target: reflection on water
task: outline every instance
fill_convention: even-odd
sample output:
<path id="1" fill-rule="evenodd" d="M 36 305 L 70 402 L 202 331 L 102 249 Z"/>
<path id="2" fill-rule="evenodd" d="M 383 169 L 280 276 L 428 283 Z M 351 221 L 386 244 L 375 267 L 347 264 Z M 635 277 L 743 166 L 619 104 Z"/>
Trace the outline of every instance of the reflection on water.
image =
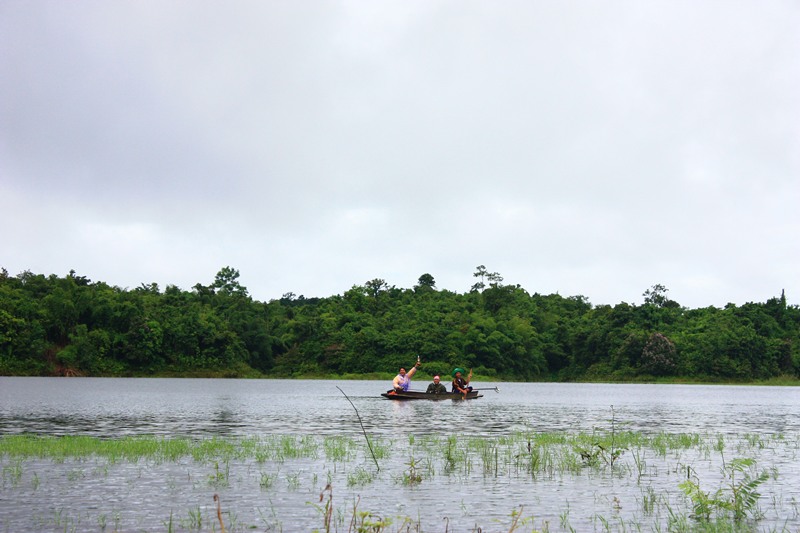
<path id="1" fill-rule="evenodd" d="M 379 397 L 388 384 L 376 381 L 146 379 L 102 378 L 0 378 L 0 433 L 83 434 L 102 436 L 138 435 L 241 436 L 283 433 L 323 435 L 361 433 L 354 406 L 369 433 L 390 435 L 400 427 L 405 433 L 428 434 L 468 432 L 481 435 L 500 435 L 519 430 L 552 431 L 590 431 L 596 427 L 607 427 L 612 416 L 632 430 L 660 432 L 786 433 L 800 431 L 800 392 L 796 388 L 735 386 L 496 383 L 479 384 L 484 388 L 498 387 L 499 393 L 487 389 L 479 400 L 432 402 L 396 402 Z M 348 402 L 337 386 L 354 402 Z M 424 382 L 413 388 L 424 389 Z"/>

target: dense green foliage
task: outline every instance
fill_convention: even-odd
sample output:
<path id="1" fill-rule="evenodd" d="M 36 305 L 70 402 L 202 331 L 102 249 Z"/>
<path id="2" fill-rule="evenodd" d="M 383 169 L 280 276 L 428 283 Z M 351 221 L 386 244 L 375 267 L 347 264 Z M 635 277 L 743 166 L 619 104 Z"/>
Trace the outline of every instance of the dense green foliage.
<path id="1" fill-rule="evenodd" d="M 427 373 L 447 372 L 455 365 L 471 368 L 483 379 L 550 380 L 612 379 L 627 380 L 678 377 L 708 380 L 751 380 L 800 375 L 800 307 L 787 305 L 784 295 L 764 302 L 689 310 L 666 297 L 667 289 L 659 284 L 645 291 L 643 304 L 591 305 L 584 297 L 531 294 L 519 286 L 502 285 L 502 277 L 479 266 L 475 275 L 480 281 L 464 294 L 436 289 L 434 277 L 424 273 L 415 287 L 401 290 L 378 278 L 328 298 L 307 298 L 287 293 L 279 300 L 255 302 L 237 280 L 240 272 L 229 267 L 222 268 L 211 285 L 196 284 L 189 292 L 170 285 L 162 292 L 155 283 L 128 290 L 89 280 L 72 272 L 65 277 L 37 275 L 27 271 L 13 277 L 0 270 L 0 375 L 143 375 L 314 376 L 392 372 L 422 356 Z"/>

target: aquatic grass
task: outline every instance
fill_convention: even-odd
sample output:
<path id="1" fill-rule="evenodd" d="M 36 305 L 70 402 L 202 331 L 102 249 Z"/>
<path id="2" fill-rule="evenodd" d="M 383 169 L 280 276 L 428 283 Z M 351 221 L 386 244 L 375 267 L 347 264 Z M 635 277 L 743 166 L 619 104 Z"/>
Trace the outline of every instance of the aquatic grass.
<path id="1" fill-rule="evenodd" d="M 258 457 L 265 451 L 264 440 L 258 437 L 246 437 L 237 439 L 236 443 L 238 448 L 238 458 L 247 458 Z"/>
<path id="2" fill-rule="evenodd" d="M 652 486 L 648 486 L 642 491 L 641 498 L 641 506 L 642 512 L 646 515 L 653 515 L 656 508 L 657 500 L 657 496 Z"/>
<path id="3" fill-rule="evenodd" d="M 260 478 L 259 485 L 262 490 L 267 490 L 273 487 L 274 484 L 277 479 L 277 474 L 275 473 L 263 472 L 263 470 L 260 474 Z"/>
<path id="4" fill-rule="evenodd" d="M 570 512 L 569 504 L 567 501 L 567 505 L 566 509 L 559 514 L 559 522 L 561 530 L 571 531 L 575 531 L 570 524 L 569 520 L 569 516 Z"/>
<path id="5" fill-rule="evenodd" d="M 354 470 L 347 473 L 347 487 L 363 487 L 372 483 L 376 478 L 376 473 L 359 466 Z"/>
<path id="6" fill-rule="evenodd" d="M 376 459 L 385 459 L 390 457 L 392 448 L 391 441 L 388 441 L 371 437 L 368 440 L 368 447 L 371 451 L 373 455 Z"/>
<path id="7" fill-rule="evenodd" d="M 626 431 L 617 433 L 612 441 L 611 436 L 595 433 L 541 433 L 521 432 L 494 438 L 422 436 L 409 441 L 409 448 L 416 454 L 437 456 L 443 459 L 441 471 L 450 474 L 458 472 L 469 473 L 473 460 L 478 460 L 485 475 L 497 476 L 525 472 L 535 478 L 577 473 L 586 465 L 597 469 L 603 465 L 611 467 L 616 465 L 622 470 L 616 475 L 623 475 L 634 471 L 639 479 L 649 466 L 643 460 L 652 445 L 654 457 L 665 457 L 668 450 L 681 450 L 694 446 L 705 449 L 700 435 L 676 435 L 658 434 L 654 436 L 642 433 Z M 627 462 L 619 463 L 623 451 L 632 451 Z M 656 472 L 647 472 L 652 476 Z"/>
<path id="8" fill-rule="evenodd" d="M 66 478 L 73 482 L 78 481 L 86 477 L 85 472 L 81 469 L 72 469 L 67 472 Z"/>
<path id="9" fill-rule="evenodd" d="M 311 436 L 294 436 L 284 435 L 278 437 L 277 447 L 275 449 L 277 454 L 275 458 L 279 460 L 305 458 L 316 458 L 318 455 L 318 442 Z"/>
<path id="10" fill-rule="evenodd" d="M 527 449 L 522 451 L 515 457 L 518 461 L 517 472 L 520 464 L 533 479 L 540 477 L 552 477 L 554 470 L 554 460 L 551 446 L 531 446 L 529 445 Z"/>
<path id="11" fill-rule="evenodd" d="M 0 456 L 24 458 L 35 457 L 57 461 L 64 458 L 85 459 L 93 456 L 106 458 L 110 464 L 120 461 L 136 462 L 142 460 L 158 462 L 179 460 L 184 457 L 191 457 L 198 462 L 252 458 L 259 462 L 317 458 L 321 448 L 327 458 L 338 462 L 353 461 L 360 444 L 350 437 L 330 436 L 323 437 L 284 435 L 230 439 L 215 437 L 201 439 L 154 437 L 125 437 L 117 439 L 104 439 L 87 436 L 46 437 L 25 435 L 0 436 Z M 592 433 L 516 433 L 495 438 L 478 437 L 432 436 L 415 438 L 409 445 L 415 452 L 443 456 L 447 471 L 453 471 L 458 464 L 464 465 L 468 457 L 480 457 L 486 465 L 499 472 L 500 466 L 517 463 L 515 459 L 523 450 L 548 450 L 595 446 L 610 450 L 613 446 L 609 436 Z M 651 449 L 656 455 L 664 456 L 667 450 L 683 449 L 702 446 L 700 435 L 682 435 L 659 434 L 652 436 L 631 432 L 616 433 L 613 445 L 616 449 Z M 371 442 L 375 455 L 384 458 L 391 457 L 397 442 L 372 438 Z"/>
<path id="12" fill-rule="evenodd" d="M 549 432 L 544 432 L 534 433 L 526 432 L 524 433 L 515 433 L 513 436 L 516 441 L 527 442 L 532 445 L 537 446 L 555 446 L 567 444 L 575 439 L 577 435 L 573 435 L 562 432 L 555 433 Z"/>
<path id="13" fill-rule="evenodd" d="M 203 515 L 201 510 L 199 506 L 188 510 L 188 514 L 187 518 L 179 520 L 179 525 L 182 529 L 197 530 L 201 530 L 203 526 Z"/>
<path id="14" fill-rule="evenodd" d="M 300 481 L 301 472 L 294 472 L 286 475 L 286 480 L 289 490 L 298 490 L 301 484 Z"/>
<path id="15" fill-rule="evenodd" d="M 3 486 L 5 487 L 7 483 L 14 487 L 17 486 L 22 478 L 23 472 L 22 460 L 19 457 L 10 463 L 12 464 L 4 465 L 2 469 L 2 478 Z"/>
<path id="16" fill-rule="evenodd" d="M 73 516 L 67 509 L 60 507 L 52 510 L 52 514 L 47 517 L 35 517 L 33 521 L 36 526 L 36 530 L 52 530 L 55 528 L 60 531 L 69 532 L 74 532 L 86 529 L 80 527 L 82 522 L 80 512 L 77 513 L 77 516 Z"/>
<path id="17" fill-rule="evenodd" d="M 721 434 L 720 433 L 717 437 L 713 447 L 714 450 L 720 453 L 724 452 L 725 446 L 725 436 Z"/>
<path id="18" fill-rule="evenodd" d="M 484 476 L 492 476 L 497 477 L 499 470 L 499 447 L 495 440 L 479 439 L 472 438 L 467 441 L 467 449 L 471 452 L 477 454 L 481 461 Z"/>
<path id="19" fill-rule="evenodd" d="M 189 453 L 195 461 L 200 462 L 215 459 L 227 459 L 241 457 L 239 448 L 236 442 L 216 437 L 210 437 L 212 438 L 195 441 L 189 449 Z"/>
<path id="20" fill-rule="evenodd" d="M 162 523 L 166 529 L 168 533 L 174 533 L 173 513 L 171 510 L 169 518 L 167 521 L 163 521 Z M 102 525 L 101 528 L 103 530 L 105 529 L 105 525 Z"/>
<path id="21" fill-rule="evenodd" d="M 278 519 L 277 512 L 271 499 L 269 501 L 270 506 L 269 509 L 269 516 L 265 515 L 264 511 L 259 507 L 257 510 L 265 531 L 283 531 L 282 522 Z M 256 529 L 255 527 L 251 527 L 251 529 Z"/>
<path id="22" fill-rule="evenodd" d="M 458 441 L 456 437 L 451 435 L 447 439 L 442 451 L 444 462 L 444 471 L 449 474 L 459 472 L 465 475 L 470 473 L 472 464 L 470 455 L 467 448 L 466 443 Z"/>
<path id="23" fill-rule="evenodd" d="M 290 435 L 272 436 L 264 438 L 226 439 L 215 437 L 200 439 L 156 437 L 124 437 L 117 439 L 104 439 L 88 436 L 46 436 L 10 435 L 0 437 L 0 456 L 27 458 L 39 457 L 61 462 L 66 459 L 86 459 L 90 457 L 103 457 L 113 464 L 120 461 L 135 462 L 146 460 L 156 462 L 173 462 L 185 457 L 191 457 L 198 462 L 253 458 L 261 462 L 269 460 L 279 461 L 302 458 L 317 458 L 320 444 L 311 436 L 294 436 Z"/>
<path id="24" fill-rule="evenodd" d="M 188 482 L 171 473 L 161 483 L 179 491 L 184 482 L 197 492 L 218 486 L 238 491 L 239 485 L 249 483 L 265 499 L 279 492 L 302 492 L 307 484 L 319 491 L 318 481 L 332 483 L 346 484 L 350 490 L 375 484 L 399 484 L 405 492 L 421 484 L 427 491 L 434 483 L 463 484 L 498 483 L 492 479 L 503 477 L 548 488 L 548 479 L 566 485 L 599 482 L 598 487 L 619 486 L 617 479 L 625 479 L 636 492 L 619 495 L 598 488 L 592 512 L 570 510 L 568 502 L 562 530 L 582 530 L 591 518 L 597 530 L 630 531 L 705 531 L 737 526 L 736 521 L 752 525 L 762 519 L 759 504 L 767 510 L 771 524 L 778 518 L 800 514 L 798 502 L 773 490 L 780 473 L 777 467 L 754 470 L 739 461 L 728 461 L 718 452 L 720 435 L 676 434 L 620 431 L 615 434 L 613 447 L 627 450 L 612 464 L 600 456 L 590 469 L 578 451 L 580 447 L 611 449 L 610 436 L 601 430 L 586 433 L 521 431 L 496 437 L 449 435 L 424 435 L 411 440 L 373 439 L 373 448 L 400 467 L 384 474 L 361 463 L 368 457 L 364 440 L 341 436 L 314 436 L 280 435 L 234 438 L 211 437 L 202 439 L 147 437 L 100 439 L 93 437 L 0 437 L 0 462 L 7 491 L 28 491 L 32 485 L 66 482 L 73 488 L 87 478 L 106 477 L 117 461 L 136 464 L 127 483 L 132 487 L 157 470 L 163 461 L 180 462 L 180 470 L 189 469 Z M 776 445 L 783 443 L 775 455 L 785 464 L 797 450 L 795 436 L 723 436 L 723 450 L 752 451 L 759 461 L 771 457 Z M 57 467 L 58 476 L 38 476 L 40 458 L 57 463 L 63 457 L 70 459 L 65 467 Z M 107 509 L 98 509 L 93 516 L 85 513 L 78 518 L 95 527 L 102 521 L 110 528 Z M 173 529 L 200 529 L 189 520 L 187 511 L 176 512 L 171 522 Z M 332 526 L 347 531 L 348 512 L 339 507 L 333 511 Z M 712 500 L 710 517 L 698 520 L 695 506 L 705 498 Z M 233 506 L 226 516 L 242 530 L 247 528 Z M 697 484 L 699 492 L 688 494 L 678 485 L 689 479 Z M 203 529 L 219 527 L 214 519 L 201 515 Z M 721 462 L 734 469 L 716 474 L 710 470 Z M 549 509 L 549 519 L 559 523 L 558 513 Z M 61 530 L 51 522 L 37 529 Z M 395 524 L 419 522 L 402 516 Z M 662 479 L 673 480 L 672 489 L 665 489 Z M 523 516 L 514 527 L 527 530 Z M 270 523 L 281 524 L 276 511 Z M 30 468 L 27 458 L 36 459 Z"/>
<path id="25" fill-rule="evenodd" d="M 229 461 L 225 460 L 223 469 L 220 465 L 218 461 L 214 461 L 214 472 L 208 476 L 208 484 L 216 488 L 230 487 L 230 466 Z"/>
<path id="26" fill-rule="evenodd" d="M 765 436 L 757 434 L 748 433 L 742 436 L 743 440 L 752 448 L 764 448 L 766 445 L 765 440 Z"/>
<path id="27" fill-rule="evenodd" d="M 748 458 L 738 458 L 723 464 L 722 470 L 724 477 L 723 486 L 713 492 L 702 490 L 698 481 L 688 479 L 678 485 L 692 501 L 694 515 L 697 519 L 708 521 L 713 513 L 722 514 L 729 513 L 737 523 L 747 518 L 758 520 L 763 515 L 757 505 L 760 495 L 758 487 L 770 477 L 766 469 L 757 473 L 755 460 Z"/>
<path id="28" fill-rule="evenodd" d="M 408 466 L 407 470 L 403 474 L 401 480 L 402 484 L 407 485 L 414 485 L 418 484 L 422 482 L 423 478 L 419 470 L 419 464 L 418 460 L 411 456 L 407 464 Z"/>
<path id="29" fill-rule="evenodd" d="M 326 458 L 336 462 L 342 462 L 354 458 L 357 446 L 354 440 L 347 437 L 337 436 L 333 436 L 323 440 L 323 446 Z"/>
<path id="30" fill-rule="evenodd" d="M 7 435 L 0 437 L 0 456 L 49 458 L 55 460 L 62 460 L 68 458 L 86 458 L 90 456 L 104 457 L 113 463 L 122 460 L 134 462 L 144 458 L 159 461 L 172 461 L 189 453 L 193 444 L 189 439 L 179 438 L 175 439 L 150 437 L 125 437 L 118 439 L 104 439 L 82 435 L 57 437 L 51 436 Z"/>

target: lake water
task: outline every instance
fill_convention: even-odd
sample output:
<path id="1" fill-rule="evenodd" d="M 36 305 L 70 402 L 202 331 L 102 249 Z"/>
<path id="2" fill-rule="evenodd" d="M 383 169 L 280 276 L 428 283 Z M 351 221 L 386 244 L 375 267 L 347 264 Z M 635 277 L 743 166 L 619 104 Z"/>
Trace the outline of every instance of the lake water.
<path id="1" fill-rule="evenodd" d="M 193 530 L 195 513 L 205 517 L 200 529 L 210 531 L 214 516 L 211 494 L 220 493 L 231 530 L 307 531 L 323 528 L 318 494 L 331 481 L 340 530 L 346 531 L 353 506 L 391 516 L 399 529 L 399 517 L 411 517 L 422 531 L 474 531 L 508 531 L 516 508 L 531 518 L 524 531 L 547 523 L 550 531 L 646 529 L 669 522 L 669 509 L 683 509 L 676 473 L 689 462 L 707 492 L 722 487 L 721 467 L 742 450 L 740 442 L 765 439 L 743 451 L 773 473 L 761 492 L 771 496 L 761 504 L 765 516 L 752 526 L 767 531 L 800 531 L 800 474 L 797 456 L 800 438 L 800 389 L 786 387 L 614 384 L 473 383 L 485 396 L 472 401 L 396 402 L 379 397 L 391 384 L 377 381 L 57 378 L 0 378 L 0 434 L 87 435 L 102 437 L 136 436 L 249 438 L 288 435 L 322 439 L 338 435 L 363 441 L 363 432 L 392 446 L 391 454 L 370 483 L 353 483 L 353 474 L 376 469 L 366 449 L 344 465 L 323 457 L 292 462 L 225 464 L 231 478 L 224 486 L 209 484 L 209 465 L 187 459 L 173 464 L 113 464 L 27 460 L 19 468 L 10 457 L 0 457 L 5 475 L 0 496 L 0 531 L 75 531 L 124 530 L 163 531 L 172 514 L 174 530 Z M 619 428 L 653 434 L 700 434 L 715 443 L 728 439 L 718 454 L 707 448 L 678 456 L 651 456 L 639 451 L 622 454 L 617 472 L 590 468 L 578 475 L 551 475 L 547 480 L 497 467 L 491 475 L 476 455 L 463 470 L 445 473 L 440 459 L 428 460 L 425 479 L 416 485 L 402 482 L 416 453 L 414 439 L 480 436 L 497 439 L 522 432 L 532 433 L 609 431 L 612 417 Z M 660 494 L 663 501 L 653 511 L 647 499 Z M 425 382 L 413 382 L 412 388 L 425 389 Z"/>

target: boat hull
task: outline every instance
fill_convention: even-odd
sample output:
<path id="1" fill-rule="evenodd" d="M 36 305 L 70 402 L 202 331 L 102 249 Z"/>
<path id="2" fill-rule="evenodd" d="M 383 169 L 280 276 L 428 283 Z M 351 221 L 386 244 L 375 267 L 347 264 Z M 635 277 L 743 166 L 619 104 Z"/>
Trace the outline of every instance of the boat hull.
<path id="1" fill-rule="evenodd" d="M 431 401 L 452 400 L 467 400 L 476 399 L 484 396 L 476 391 L 469 392 L 466 396 L 461 393 L 452 393 L 452 392 L 436 394 L 431 394 L 419 391 L 406 391 L 402 392 L 390 391 L 381 394 L 381 396 L 387 399 L 400 401 L 411 400 L 427 400 Z"/>

